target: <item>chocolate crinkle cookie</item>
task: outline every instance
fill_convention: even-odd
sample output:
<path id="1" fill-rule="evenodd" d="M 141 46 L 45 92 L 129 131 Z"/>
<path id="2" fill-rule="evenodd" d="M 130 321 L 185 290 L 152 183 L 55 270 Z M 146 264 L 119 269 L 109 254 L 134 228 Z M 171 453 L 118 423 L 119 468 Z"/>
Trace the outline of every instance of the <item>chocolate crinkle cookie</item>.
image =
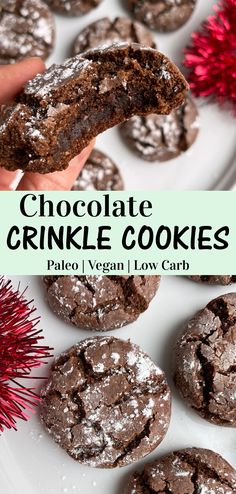
<path id="1" fill-rule="evenodd" d="M 0 4 L 0 64 L 5 64 L 14 63 L 24 58 L 37 56 L 46 59 L 52 51 L 54 45 L 55 29 L 55 25 L 53 15 L 45 3 L 40 0 L 3 0 Z"/>
<path id="2" fill-rule="evenodd" d="M 144 469 L 141 473 L 134 473 L 131 477 L 126 488 L 123 492 L 126 494 L 207 494 L 234 494 L 236 491 L 236 472 L 231 465 L 218 454 L 210 450 L 199 448 L 190 448 L 177 451 L 156 460 L 151 463 L 147 463 Z"/>
<path id="3" fill-rule="evenodd" d="M 133 322 L 148 308 L 150 302 L 156 293 L 159 286 L 160 276 L 46 276 L 43 278 L 46 287 L 48 303 L 54 312 L 62 319 L 80 328 L 96 330 L 100 331 L 118 328 Z"/>
<path id="4" fill-rule="evenodd" d="M 219 297 L 210 302 L 206 307 L 195 315 L 187 324 L 176 345 L 175 383 L 185 401 L 205 419 L 215 424 L 227 426 L 236 426 L 236 314 L 236 293 L 231 293 Z"/>
<path id="5" fill-rule="evenodd" d="M 161 32 L 168 32 L 176 30 L 186 23 L 192 14 L 196 4 L 196 0 L 125 0 L 129 9 L 133 14 L 136 19 L 144 23 L 152 29 L 156 29 Z"/>
<path id="6" fill-rule="evenodd" d="M 46 1 L 51 8 L 56 12 L 66 15 L 70 16 L 77 15 L 81 15 L 85 14 L 91 10 L 95 8 L 100 4 L 102 0 L 46 0 Z"/>
<path id="7" fill-rule="evenodd" d="M 164 374 L 138 346 L 130 342 L 110 337 L 96 338 L 85 339 L 61 355 L 52 366 L 51 375 L 42 393 L 41 418 L 52 437 L 71 456 L 80 463 L 93 467 L 110 468 L 125 466 L 149 454 L 163 439 L 169 426 L 171 404 L 170 391 Z"/>
<path id="8" fill-rule="evenodd" d="M 118 41 L 125 41 L 130 43 L 133 42 L 152 47 L 153 48 L 157 48 L 153 36 L 149 30 L 139 22 L 134 22 L 130 19 L 126 17 L 117 17 L 113 20 L 107 17 L 105 17 L 90 24 L 81 31 L 74 42 L 72 54 L 76 55 L 89 49 L 104 45 L 110 45 Z"/>
<path id="9" fill-rule="evenodd" d="M 161 115 L 153 114 L 146 116 L 135 116 L 121 125 L 120 130 L 122 137 L 130 149 L 135 152 L 138 156 L 147 161 L 158 161 L 163 162 L 175 158 L 190 148 L 195 141 L 199 132 L 198 111 L 194 100 L 188 96 L 185 103 L 177 109 L 172 111 L 169 115 Z"/>
<path id="10" fill-rule="evenodd" d="M 167 114 L 184 102 L 188 88 L 188 84 L 175 65 L 166 57 L 156 50 L 136 44 L 119 43 L 106 48 L 94 49 L 68 60 L 63 65 L 55 65 L 28 82 L 14 103 L 0 108 L 0 165 L 10 170 L 21 168 L 41 173 L 53 172 L 67 168 L 69 161 L 86 147 L 94 137 L 111 127 L 122 122 L 135 114 L 144 115 L 151 113 Z"/>
<path id="11" fill-rule="evenodd" d="M 236 275 L 203 275 L 199 276 L 190 276 L 188 277 L 194 281 L 201 283 L 213 285 L 229 285 L 233 283 L 236 283 Z"/>
<path id="12" fill-rule="evenodd" d="M 76 180 L 71 190 L 78 191 L 98 190 L 101 191 L 120 191 L 124 189 L 123 179 L 118 168 L 111 158 L 106 155 L 100 151 L 96 149 L 94 149 L 91 154 Z"/>

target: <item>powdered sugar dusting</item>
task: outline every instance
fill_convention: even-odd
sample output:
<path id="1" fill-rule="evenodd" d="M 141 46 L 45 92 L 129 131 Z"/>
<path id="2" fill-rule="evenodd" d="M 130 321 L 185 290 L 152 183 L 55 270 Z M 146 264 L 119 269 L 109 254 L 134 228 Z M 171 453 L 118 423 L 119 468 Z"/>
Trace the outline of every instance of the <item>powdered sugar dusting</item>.
<path id="1" fill-rule="evenodd" d="M 6 62 L 13 62 L 18 60 L 27 56 L 37 56 L 45 58 L 51 50 L 54 38 L 54 22 L 53 17 L 48 7 L 43 2 L 36 0 L 22 0 L 20 3 L 20 9 L 18 10 L 19 4 L 14 0 L 4 3 L 1 14 L 0 33 L 0 58 L 6 59 Z"/>
<path id="2" fill-rule="evenodd" d="M 71 59 L 67 59 L 63 64 L 59 65 L 54 64 L 44 73 L 38 75 L 28 83 L 25 87 L 25 94 L 33 94 L 37 97 L 43 98 L 54 89 L 68 81 L 71 77 L 75 77 L 85 69 L 92 64 L 92 62 L 79 56 L 78 56 Z"/>
<path id="3" fill-rule="evenodd" d="M 114 362 L 116 365 L 119 361 L 120 360 L 120 356 L 117 352 L 113 352 L 111 355 L 111 357 L 114 361 Z"/>
<path id="4" fill-rule="evenodd" d="M 152 376 L 157 375 L 161 375 L 163 374 L 161 370 L 157 367 L 154 364 L 148 356 L 144 354 L 141 354 L 137 351 L 138 352 L 134 351 L 128 353 L 127 358 L 128 365 L 133 366 L 135 367 L 136 377 L 139 382 L 143 382 L 151 378 Z"/>
<path id="5" fill-rule="evenodd" d="M 108 157 L 106 155 L 95 149 L 91 154 L 87 162 L 83 168 L 80 174 L 77 178 L 71 190 L 122 190 L 123 186 L 123 182 L 118 169 L 114 162 Z"/>
<path id="6" fill-rule="evenodd" d="M 199 125 L 195 125 L 198 120 L 198 113 L 194 103 L 189 97 L 185 104 L 178 109 L 173 111 L 168 115 L 160 115 L 152 114 L 145 117 L 134 116 L 121 127 L 122 134 L 127 142 L 140 156 L 149 161 L 163 161 L 174 158 L 191 147 L 196 138 L 198 133 Z"/>
<path id="7" fill-rule="evenodd" d="M 169 418 L 169 402 L 165 408 L 159 407 L 163 399 L 169 392 L 163 374 L 142 351 L 137 345 L 110 337 L 89 338 L 63 354 L 58 360 L 50 381 L 50 386 L 46 385 L 43 395 L 48 393 L 46 409 L 43 409 L 43 421 L 49 420 L 49 428 L 55 440 L 80 462 L 93 466 L 107 466 L 125 465 L 146 454 L 154 448 L 162 439 L 167 429 Z M 55 432 L 51 421 L 57 423 L 64 421 L 67 425 L 65 429 L 61 428 Z M 144 371 L 144 362 L 148 363 L 150 372 Z M 55 399 L 57 404 L 55 406 L 53 391 L 54 387 L 56 391 Z M 87 375 L 87 366 L 91 369 Z M 63 415 L 59 412 L 63 406 Z M 152 434 L 152 422 L 155 426 Z M 57 395 L 61 393 L 62 401 Z M 137 451 L 135 445 L 137 441 Z"/>

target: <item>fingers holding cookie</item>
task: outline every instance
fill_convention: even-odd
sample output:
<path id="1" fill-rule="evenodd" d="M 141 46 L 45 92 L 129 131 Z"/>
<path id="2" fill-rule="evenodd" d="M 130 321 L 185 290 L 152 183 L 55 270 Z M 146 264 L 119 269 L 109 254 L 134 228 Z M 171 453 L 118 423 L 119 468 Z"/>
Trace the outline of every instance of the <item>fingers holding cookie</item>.
<path id="1" fill-rule="evenodd" d="M 10 65 L 0 65 L 0 105 L 5 104 L 14 99 L 22 89 L 25 83 L 26 83 L 38 74 L 44 72 L 45 68 L 45 65 L 42 59 L 35 57 Z M 3 119 L 1 123 L 1 111 L 0 114 L 0 125 L 5 123 Z"/>

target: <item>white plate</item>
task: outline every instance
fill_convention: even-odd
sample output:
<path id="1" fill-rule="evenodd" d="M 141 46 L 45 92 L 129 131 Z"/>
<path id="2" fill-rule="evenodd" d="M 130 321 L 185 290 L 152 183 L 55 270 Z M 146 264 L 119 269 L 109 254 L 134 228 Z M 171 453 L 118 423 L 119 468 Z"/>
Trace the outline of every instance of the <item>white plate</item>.
<path id="1" fill-rule="evenodd" d="M 183 323 L 211 299 L 230 290 L 230 288 L 202 286 L 182 277 L 167 277 L 162 279 L 159 291 L 149 308 L 134 324 L 109 333 L 115 336 L 125 339 L 129 338 L 141 346 L 166 372 L 173 394 L 173 407 L 171 423 L 167 436 L 157 450 L 147 458 L 149 460 L 177 448 L 192 446 L 209 448 L 221 454 L 236 467 L 236 430 L 212 425 L 200 418 L 182 402 L 175 390 L 172 382 L 171 367 L 172 348 L 178 329 L 182 327 Z M 108 470 L 100 470 L 84 467 L 78 464 L 56 445 L 45 431 L 36 413 L 28 423 L 18 421 L 18 432 L 5 431 L 0 440 L 0 494 L 88 494 L 122 494 L 120 488 L 126 483 L 127 475 L 136 468 L 142 466 L 146 460 L 122 469 Z M 22 288 L 29 284 L 27 296 L 35 298 L 35 303 L 42 315 L 41 326 L 44 330 L 46 344 L 54 346 L 56 355 L 79 340 L 91 336 L 91 332 L 77 329 L 64 323 L 50 311 L 44 298 L 44 292 L 41 281 L 38 277 L 20 278 L 15 277 L 13 281 L 15 286 L 21 281 Z M 41 374 L 47 375 L 47 368 L 43 366 Z M 235 290 L 234 285 L 231 290 Z"/>
<path id="2" fill-rule="evenodd" d="M 230 113 L 219 109 L 217 105 L 203 103 L 199 101 L 198 103 L 200 114 L 200 131 L 198 139 L 188 152 L 173 160 L 163 163 L 148 163 L 136 157 L 124 144 L 116 127 L 99 136 L 97 140 L 97 147 L 106 152 L 115 160 L 121 169 L 127 189 L 135 190 L 146 189 L 172 189 L 201 190 L 213 188 L 224 171 L 230 164 L 236 152 L 236 131 L 235 120 Z M 87 15 L 79 18 L 68 18 L 60 16 L 56 16 L 57 32 L 57 43 L 55 51 L 48 61 L 48 65 L 54 62 L 60 63 L 69 56 L 72 43 L 79 31 L 91 22 L 105 16 L 115 17 L 117 15 L 124 15 L 128 13 L 122 5 L 123 0 L 103 0 L 100 6 Z M 180 67 L 183 59 L 183 50 L 189 41 L 192 31 L 197 29 L 200 23 L 212 10 L 212 5 L 217 2 L 213 0 L 198 0 L 196 9 L 192 17 L 186 25 L 176 32 L 168 34 L 156 34 L 155 38 L 160 50 L 172 58 Z"/>
<path id="3" fill-rule="evenodd" d="M 162 279 L 160 290 L 147 312 L 131 325 L 110 333 L 125 339 L 129 338 L 140 345 L 166 371 L 173 393 L 173 410 L 171 423 L 167 436 L 161 445 L 148 459 L 175 449 L 190 446 L 208 447 L 220 453 L 236 467 L 236 430 L 211 425 L 200 418 L 181 401 L 173 388 L 170 369 L 170 360 L 172 345 L 176 332 L 183 322 L 215 296 L 228 291 L 229 288 L 200 286 L 182 278 L 167 277 Z M 127 476 L 136 467 L 132 466 L 111 471 L 90 469 L 80 466 L 58 447 L 54 443 L 44 430 L 36 414 L 26 423 L 19 421 L 17 433 L 13 431 L 5 431 L 0 440 L 0 494 L 7 494 L 94 494 L 119 494 L 121 486 L 126 482 Z M 230 114 L 219 110 L 214 104 L 200 107 L 200 119 L 201 131 L 198 139 L 190 151 L 175 160 L 162 164 L 150 164 L 136 158 L 123 144 L 117 129 L 112 129 L 97 138 L 97 147 L 111 155 L 121 168 L 127 189 L 203 189 L 212 188 L 232 159 L 235 151 L 234 146 L 236 141 L 235 122 Z M 92 334 L 87 331 L 77 330 L 59 320 L 49 309 L 45 301 L 41 282 L 39 278 L 21 278 L 22 287 L 29 283 L 28 298 L 33 297 L 42 317 L 41 325 L 44 330 L 47 345 L 54 346 L 56 355 L 79 340 Z M 69 53 L 69 48 L 78 31 L 94 20 L 107 15 L 114 16 L 126 13 L 119 0 L 103 0 L 101 6 L 86 16 L 74 19 L 57 17 L 57 48 L 48 63 L 61 62 Z M 210 11 L 214 1 L 198 0 L 198 5 L 195 13 L 187 25 L 175 33 L 166 35 L 155 35 L 159 48 L 180 63 L 182 57 L 180 52 L 189 39 L 190 34 Z M 47 367 L 42 367 L 41 375 L 47 374 Z M 14 283 L 16 286 L 20 278 L 14 277 Z M 135 465 L 142 466 L 144 460 Z"/>

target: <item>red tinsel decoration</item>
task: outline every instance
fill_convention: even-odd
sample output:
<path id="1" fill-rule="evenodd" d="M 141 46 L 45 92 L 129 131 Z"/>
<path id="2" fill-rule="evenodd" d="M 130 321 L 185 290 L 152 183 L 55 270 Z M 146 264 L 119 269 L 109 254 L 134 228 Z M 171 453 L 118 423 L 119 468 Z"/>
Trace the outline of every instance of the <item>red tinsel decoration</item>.
<path id="1" fill-rule="evenodd" d="M 218 6 L 214 5 L 214 15 L 208 17 L 207 21 L 203 23 L 200 31 L 192 34 L 192 43 L 185 51 L 185 56 L 184 65 L 191 70 L 188 77 L 191 89 L 196 96 L 206 97 L 213 96 L 221 103 L 230 103 L 236 113 L 236 0 L 221 0 Z"/>
<path id="2" fill-rule="evenodd" d="M 40 398 L 34 392 L 34 388 L 26 387 L 19 384 L 18 380 L 24 378 L 28 378 L 32 368 L 37 368 L 43 363 L 43 359 L 50 356 L 49 348 L 38 344 L 43 338 L 41 334 L 41 330 L 36 327 L 40 319 L 31 317 L 36 310 L 32 305 L 32 301 L 28 302 L 24 297 L 25 294 L 13 289 L 10 281 L 5 281 L 3 277 L 0 277 L 0 431 L 3 431 L 4 427 L 16 429 L 16 419 L 20 418 L 26 421 L 28 417 L 25 411 L 33 411 L 33 407 Z"/>

